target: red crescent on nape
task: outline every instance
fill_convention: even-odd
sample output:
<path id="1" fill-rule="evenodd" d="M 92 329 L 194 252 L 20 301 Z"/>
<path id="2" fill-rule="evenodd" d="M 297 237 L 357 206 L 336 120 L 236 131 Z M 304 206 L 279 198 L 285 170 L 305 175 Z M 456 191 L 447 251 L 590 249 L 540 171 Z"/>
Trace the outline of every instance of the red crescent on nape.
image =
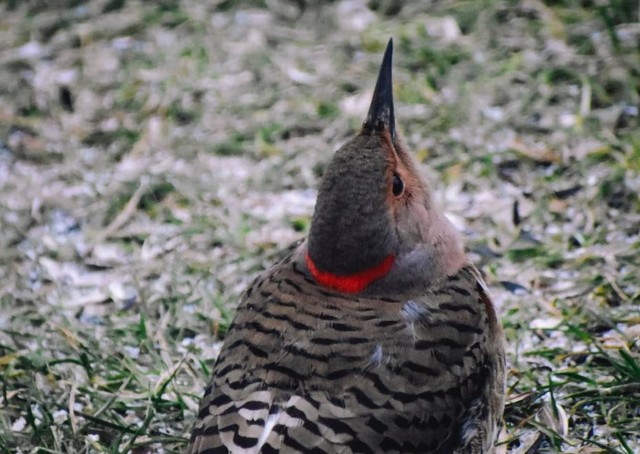
<path id="1" fill-rule="evenodd" d="M 392 255 L 388 255 L 378 264 L 373 267 L 348 275 L 337 275 L 332 273 L 319 270 L 308 253 L 305 253 L 305 260 L 308 268 L 315 280 L 320 284 L 326 287 L 345 293 L 357 293 L 363 290 L 372 282 L 384 276 L 389 272 L 393 265 L 395 257 Z"/>

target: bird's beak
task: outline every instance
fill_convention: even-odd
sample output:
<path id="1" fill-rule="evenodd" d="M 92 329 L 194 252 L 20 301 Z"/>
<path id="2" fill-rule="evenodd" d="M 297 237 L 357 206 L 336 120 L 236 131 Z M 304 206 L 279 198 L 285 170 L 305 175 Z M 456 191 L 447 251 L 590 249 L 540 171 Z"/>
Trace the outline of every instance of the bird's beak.
<path id="1" fill-rule="evenodd" d="M 395 127 L 394 106 L 392 84 L 392 64 L 393 42 L 390 38 L 383 57 L 383 58 L 368 114 L 363 126 L 368 129 L 375 130 L 379 129 L 382 124 L 386 125 L 389 130 L 392 141 L 396 139 Z"/>

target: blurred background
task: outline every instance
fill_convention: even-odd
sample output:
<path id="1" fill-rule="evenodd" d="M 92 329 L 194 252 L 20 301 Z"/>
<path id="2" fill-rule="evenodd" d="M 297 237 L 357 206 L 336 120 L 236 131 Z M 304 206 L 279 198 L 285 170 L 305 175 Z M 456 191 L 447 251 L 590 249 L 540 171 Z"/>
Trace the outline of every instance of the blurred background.
<path id="1" fill-rule="evenodd" d="M 501 315 L 509 343 L 508 399 L 499 452 L 632 453 L 640 451 L 640 117 L 640 19 L 637 0 L 453 0 L 403 2 L 398 0 L 264 1 L 5 0 L 0 8 L 0 452 L 177 452 L 185 444 L 203 389 L 243 287 L 287 245 L 307 233 L 319 179 L 333 152 L 357 131 L 366 113 L 384 48 L 390 36 L 395 40 L 394 82 L 397 124 L 455 225 L 463 234 L 472 259 L 485 273 Z"/>

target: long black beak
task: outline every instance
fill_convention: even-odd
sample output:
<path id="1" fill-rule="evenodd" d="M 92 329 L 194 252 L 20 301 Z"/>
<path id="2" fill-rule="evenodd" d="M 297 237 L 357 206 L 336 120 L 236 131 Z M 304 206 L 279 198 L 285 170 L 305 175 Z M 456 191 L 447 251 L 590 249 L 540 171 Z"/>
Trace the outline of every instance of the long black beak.
<path id="1" fill-rule="evenodd" d="M 396 139 L 395 127 L 394 106 L 392 84 L 392 64 L 393 42 L 390 38 L 383 57 L 383 58 L 368 114 L 363 127 L 368 129 L 379 130 L 383 124 L 387 126 L 390 132 L 392 141 Z"/>

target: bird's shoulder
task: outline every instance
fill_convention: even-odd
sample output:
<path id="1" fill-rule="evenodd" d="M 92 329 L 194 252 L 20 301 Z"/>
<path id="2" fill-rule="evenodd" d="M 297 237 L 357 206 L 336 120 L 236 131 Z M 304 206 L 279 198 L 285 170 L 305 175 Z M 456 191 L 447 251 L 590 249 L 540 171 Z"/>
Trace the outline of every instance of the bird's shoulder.
<path id="1" fill-rule="evenodd" d="M 471 265 L 423 290 L 390 297 L 361 296 L 337 293 L 316 284 L 295 259 L 294 250 L 273 267 L 256 278 L 245 292 L 216 366 L 217 373 L 226 372 L 231 368 L 242 370 L 254 380 L 271 381 L 280 377 L 290 383 L 301 383 L 316 389 L 324 384 L 334 390 L 336 383 L 347 377 L 374 371 L 401 385 L 402 381 L 421 386 L 436 386 L 439 382 L 450 383 L 465 379 L 483 362 L 490 349 L 496 322 L 492 304 L 479 272 Z"/>

